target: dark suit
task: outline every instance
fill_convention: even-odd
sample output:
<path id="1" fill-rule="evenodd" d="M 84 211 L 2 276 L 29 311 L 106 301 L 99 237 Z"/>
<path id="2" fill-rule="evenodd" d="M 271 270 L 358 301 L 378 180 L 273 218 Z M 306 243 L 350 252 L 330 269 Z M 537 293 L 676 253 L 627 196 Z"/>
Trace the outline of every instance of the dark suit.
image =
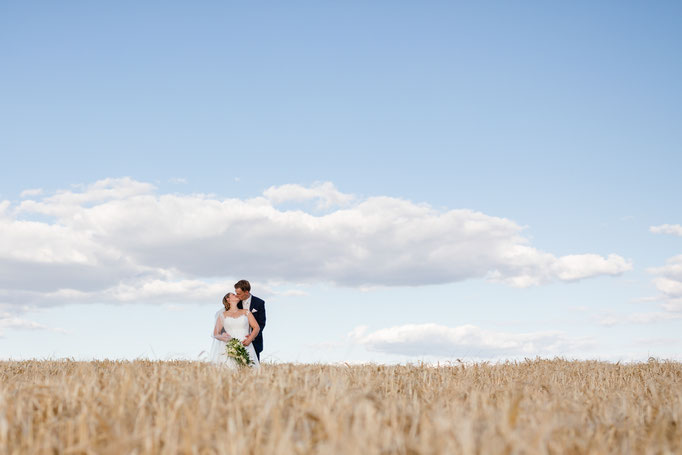
<path id="1" fill-rule="evenodd" d="M 260 326 L 260 330 L 257 336 L 252 342 L 258 358 L 260 361 L 260 354 L 263 349 L 263 340 L 262 336 L 266 321 L 265 301 L 253 295 L 251 295 L 250 311 L 259 325 Z M 238 306 L 239 309 L 243 309 L 242 301 L 239 301 Z"/>

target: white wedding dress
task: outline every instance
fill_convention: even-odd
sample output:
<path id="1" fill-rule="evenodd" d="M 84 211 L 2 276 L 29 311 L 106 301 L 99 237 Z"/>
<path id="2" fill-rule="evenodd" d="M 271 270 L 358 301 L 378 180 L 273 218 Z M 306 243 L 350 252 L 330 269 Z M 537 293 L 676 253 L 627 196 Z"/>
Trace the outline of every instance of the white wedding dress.
<path id="1" fill-rule="evenodd" d="M 225 317 L 222 310 L 217 313 L 215 324 L 217 328 L 221 324 L 226 332 L 233 338 L 243 341 L 250 334 L 250 328 L 248 318 L 245 313 L 235 318 L 229 316 Z M 218 339 L 214 337 L 213 344 L 210 352 L 209 359 L 212 363 L 219 364 L 232 369 L 240 368 L 237 362 L 226 354 L 226 342 Z M 245 347 L 253 363 L 250 367 L 257 368 L 261 367 L 252 343 Z"/>

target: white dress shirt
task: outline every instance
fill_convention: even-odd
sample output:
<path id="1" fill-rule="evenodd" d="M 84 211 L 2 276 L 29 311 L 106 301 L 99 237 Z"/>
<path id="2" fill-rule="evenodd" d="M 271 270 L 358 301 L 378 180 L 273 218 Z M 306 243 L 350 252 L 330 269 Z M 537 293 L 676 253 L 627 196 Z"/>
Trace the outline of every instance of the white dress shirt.
<path id="1" fill-rule="evenodd" d="M 250 311 L 251 297 L 251 295 L 249 295 L 249 297 L 245 300 L 242 301 L 242 303 L 243 309 L 248 310 Z"/>

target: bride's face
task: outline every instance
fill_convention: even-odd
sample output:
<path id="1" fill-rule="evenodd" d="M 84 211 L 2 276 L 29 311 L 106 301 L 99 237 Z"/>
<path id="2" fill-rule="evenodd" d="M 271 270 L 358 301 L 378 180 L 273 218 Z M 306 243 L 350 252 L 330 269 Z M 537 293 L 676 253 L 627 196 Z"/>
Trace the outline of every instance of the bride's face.
<path id="1" fill-rule="evenodd" d="M 233 308 L 236 308 L 236 304 L 239 302 L 239 298 L 234 294 L 230 294 L 228 298 L 228 301 Z"/>

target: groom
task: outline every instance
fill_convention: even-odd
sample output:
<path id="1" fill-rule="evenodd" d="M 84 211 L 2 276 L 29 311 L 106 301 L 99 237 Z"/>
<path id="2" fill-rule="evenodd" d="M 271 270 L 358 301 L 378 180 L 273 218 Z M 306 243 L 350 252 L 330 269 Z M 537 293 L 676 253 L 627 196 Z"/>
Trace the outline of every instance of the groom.
<path id="1" fill-rule="evenodd" d="M 251 286 L 247 280 L 240 280 L 234 285 L 235 293 L 240 300 L 237 306 L 240 309 L 246 309 L 252 313 L 260 327 L 260 331 L 257 336 L 252 342 L 259 361 L 260 361 L 260 354 L 263 349 L 263 340 L 262 336 L 266 321 L 265 305 L 263 300 L 250 294 Z"/>

